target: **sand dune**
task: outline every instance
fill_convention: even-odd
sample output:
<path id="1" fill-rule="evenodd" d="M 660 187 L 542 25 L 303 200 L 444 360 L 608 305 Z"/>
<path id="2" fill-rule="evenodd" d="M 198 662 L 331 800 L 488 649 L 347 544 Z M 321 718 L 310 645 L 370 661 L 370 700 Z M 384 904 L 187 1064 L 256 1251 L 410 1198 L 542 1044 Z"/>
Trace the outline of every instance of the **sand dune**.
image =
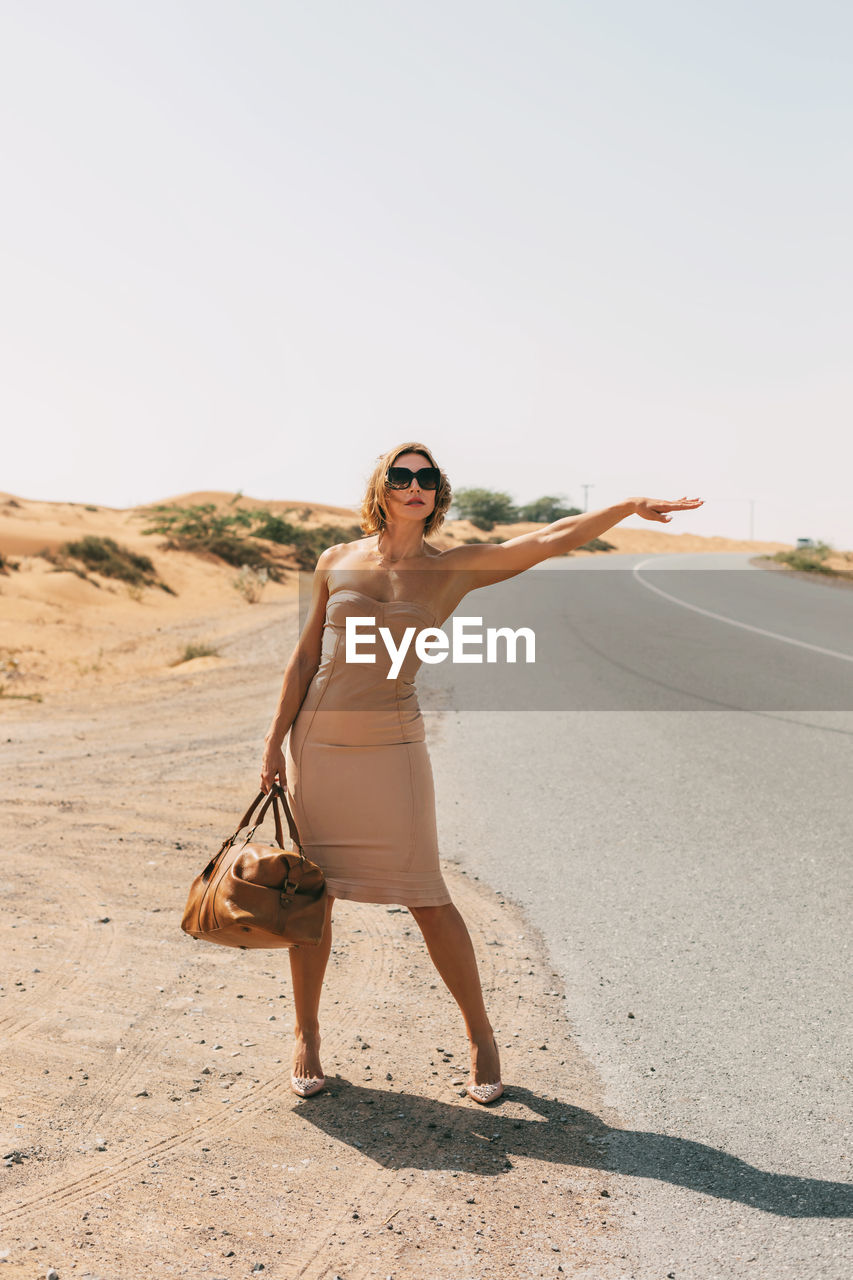
<path id="1" fill-rule="evenodd" d="M 268 583 L 258 604 L 250 605 L 233 585 L 239 571 L 213 557 L 166 549 L 164 537 L 144 534 L 152 505 L 122 510 L 95 504 L 44 502 L 0 493 L 0 553 L 10 567 L 0 575 L 0 689 L 5 697 L 26 698 L 60 694 L 86 685 L 169 679 L 227 661 L 212 655 L 175 666 L 189 644 L 203 644 L 214 650 L 255 627 L 272 605 L 297 601 L 297 568 L 284 549 L 276 548 L 283 564 L 293 566 L 282 583 Z M 177 594 L 171 595 L 156 587 L 136 588 L 91 572 L 89 582 L 69 571 L 60 571 L 38 553 L 45 549 L 54 553 L 65 543 L 86 535 L 106 537 L 150 557 L 160 578 Z M 688 532 L 616 528 L 605 535 L 619 553 L 746 551 L 758 553 L 784 549 L 784 544 L 701 537 Z M 162 500 L 182 505 L 212 502 L 220 507 L 263 508 L 310 529 L 325 524 L 348 526 L 359 523 L 356 509 L 296 500 L 267 501 L 215 491 L 199 491 Z M 467 521 L 449 521 L 432 540 L 443 548 L 473 538 L 510 537 L 537 527 L 533 524 L 498 525 L 488 536 Z M 842 557 L 838 567 L 850 567 Z"/>

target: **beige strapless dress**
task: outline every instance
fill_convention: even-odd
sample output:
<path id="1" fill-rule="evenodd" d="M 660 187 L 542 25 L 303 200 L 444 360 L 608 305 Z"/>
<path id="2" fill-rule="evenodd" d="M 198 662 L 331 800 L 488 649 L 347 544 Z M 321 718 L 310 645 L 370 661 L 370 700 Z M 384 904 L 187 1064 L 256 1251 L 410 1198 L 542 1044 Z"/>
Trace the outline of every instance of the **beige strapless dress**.
<path id="1" fill-rule="evenodd" d="M 439 864 L 433 775 L 414 680 L 420 662 L 411 643 L 397 678 L 386 678 L 392 663 L 377 628 L 387 626 L 398 645 L 406 627 L 436 626 L 436 617 L 426 604 L 403 601 L 383 602 L 354 589 L 341 588 L 329 593 L 319 665 L 288 735 L 285 751 L 288 795 L 305 854 L 324 870 L 329 893 L 336 898 L 408 906 L 442 905 L 451 901 Z M 347 615 L 375 618 L 376 642 L 373 647 L 362 646 L 359 651 L 375 653 L 376 663 L 348 663 L 345 659 L 345 622 Z"/>

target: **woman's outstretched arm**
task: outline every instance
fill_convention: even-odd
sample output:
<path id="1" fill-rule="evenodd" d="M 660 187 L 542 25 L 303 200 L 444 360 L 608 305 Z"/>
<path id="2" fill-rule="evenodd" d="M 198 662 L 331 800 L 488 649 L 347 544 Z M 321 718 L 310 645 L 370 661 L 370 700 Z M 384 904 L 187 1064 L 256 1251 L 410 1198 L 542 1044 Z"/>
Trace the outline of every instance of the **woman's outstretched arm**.
<path id="1" fill-rule="evenodd" d="M 538 535 L 546 548 L 550 548 L 545 557 L 570 551 L 605 532 L 633 513 L 647 519 L 662 522 L 671 522 L 671 510 L 695 509 L 703 503 L 702 499 L 657 500 L 644 497 L 628 498 L 624 503 L 580 515 L 565 517 L 549 525 Z M 538 537 L 536 533 L 522 537 Z M 514 539 L 510 542 L 517 542 L 521 539 Z"/>
<path id="2" fill-rule="evenodd" d="M 635 514 L 652 521 L 670 522 L 672 511 L 693 510 L 704 504 L 702 499 L 684 497 L 677 500 L 652 499 L 647 497 L 635 497 L 615 505 L 579 515 L 564 517 L 544 527 L 497 544 L 474 544 L 456 547 L 445 553 L 449 562 L 459 571 L 474 571 L 472 586 L 486 585 L 515 575 L 553 556 L 567 553 L 605 532 L 630 515 Z"/>

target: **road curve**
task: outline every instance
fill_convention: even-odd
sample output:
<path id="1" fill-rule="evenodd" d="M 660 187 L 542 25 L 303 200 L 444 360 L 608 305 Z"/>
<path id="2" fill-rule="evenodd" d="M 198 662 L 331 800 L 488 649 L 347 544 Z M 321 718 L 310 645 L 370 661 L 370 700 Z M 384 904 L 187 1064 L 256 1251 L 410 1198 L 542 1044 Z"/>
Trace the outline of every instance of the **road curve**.
<path id="1" fill-rule="evenodd" d="M 438 679 L 429 671 L 424 705 L 446 708 L 431 724 L 442 851 L 523 906 L 543 934 L 569 993 L 567 1017 L 624 1124 L 606 1142 L 614 1192 L 634 1229 L 623 1265 L 625 1277 L 811 1276 L 845 1280 L 853 1266 L 850 1074 L 851 740 L 853 736 L 853 592 L 762 570 L 741 555 L 551 560 L 538 571 L 466 597 L 457 613 L 521 617 L 526 600 L 538 619 L 537 650 L 562 676 L 523 684 L 528 674 L 483 667 Z M 524 709 L 523 690 L 552 692 L 552 702 Z"/>

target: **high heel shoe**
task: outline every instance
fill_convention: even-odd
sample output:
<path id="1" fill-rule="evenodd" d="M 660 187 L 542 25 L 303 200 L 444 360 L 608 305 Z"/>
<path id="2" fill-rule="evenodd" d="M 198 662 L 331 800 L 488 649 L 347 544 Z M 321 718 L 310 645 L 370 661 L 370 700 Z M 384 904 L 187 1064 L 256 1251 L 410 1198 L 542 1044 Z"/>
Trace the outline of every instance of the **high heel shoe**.
<path id="1" fill-rule="evenodd" d="M 301 1097 L 308 1097 L 319 1092 L 326 1085 L 325 1076 L 315 1077 L 316 1076 L 304 1077 L 299 1077 L 293 1074 L 291 1077 L 291 1087 L 294 1093 Z"/>
<path id="2" fill-rule="evenodd" d="M 498 1099 L 503 1093 L 503 1085 L 499 1078 L 498 1082 L 478 1084 L 469 1082 L 465 1086 L 467 1094 L 476 1102 L 486 1105 Z M 496 1054 L 498 1049 L 495 1037 L 493 1038 Z"/>

